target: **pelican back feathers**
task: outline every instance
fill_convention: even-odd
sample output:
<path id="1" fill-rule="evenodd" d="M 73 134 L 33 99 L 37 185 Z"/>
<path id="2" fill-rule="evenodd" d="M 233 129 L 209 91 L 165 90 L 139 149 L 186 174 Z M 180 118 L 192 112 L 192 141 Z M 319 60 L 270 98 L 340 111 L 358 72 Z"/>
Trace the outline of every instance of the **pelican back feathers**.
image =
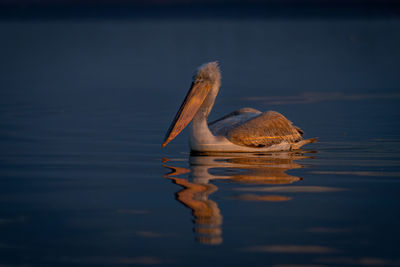
<path id="1" fill-rule="evenodd" d="M 279 113 L 274 111 L 269 111 L 260 114 L 260 115 L 236 127 L 228 132 L 227 135 L 228 140 L 235 144 L 250 147 L 265 147 L 284 142 L 293 143 L 301 141 L 302 137 L 300 132 L 296 127 L 291 124 L 293 123 Z"/>

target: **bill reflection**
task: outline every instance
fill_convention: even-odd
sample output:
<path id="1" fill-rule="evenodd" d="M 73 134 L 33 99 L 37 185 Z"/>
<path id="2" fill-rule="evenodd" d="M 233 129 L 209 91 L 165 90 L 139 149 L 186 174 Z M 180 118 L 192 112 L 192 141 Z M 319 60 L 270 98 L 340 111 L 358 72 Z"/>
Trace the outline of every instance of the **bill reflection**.
<path id="1" fill-rule="evenodd" d="M 211 182 L 213 180 L 222 179 L 242 184 L 257 185 L 280 185 L 291 184 L 301 180 L 302 178 L 285 173 L 291 169 L 302 168 L 302 165 L 293 161 L 311 157 L 304 155 L 304 151 L 292 152 L 265 154 L 232 154 L 196 155 L 191 155 L 189 159 L 189 169 L 181 167 L 172 166 L 173 161 L 164 158 L 162 162 L 169 162 L 162 166 L 172 170 L 163 177 L 170 179 L 176 184 L 184 188 L 175 194 L 177 200 L 184 205 L 192 210 L 194 218 L 194 229 L 197 241 L 204 244 L 215 245 L 221 244 L 223 241 L 222 233 L 223 217 L 217 203 L 208 197 L 218 190 L 218 187 Z M 235 195 L 235 199 L 243 201 L 269 201 L 273 202 L 288 201 L 292 199 L 289 196 L 273 194 L 265 195 L 247 194 Z M 181 178 L 175 177 L 188 174 L 188 178 Z"/>

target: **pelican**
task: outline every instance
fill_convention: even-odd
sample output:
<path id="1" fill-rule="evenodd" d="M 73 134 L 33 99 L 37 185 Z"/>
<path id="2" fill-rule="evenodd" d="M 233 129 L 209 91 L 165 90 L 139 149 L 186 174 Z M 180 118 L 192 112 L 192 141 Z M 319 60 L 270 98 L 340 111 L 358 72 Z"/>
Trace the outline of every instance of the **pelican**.
<path id="1" fill-rule="evenodd" d="M 306 139 L 302 139 L 303 131 L 279 113 L 274 111 L 261 112 L 252 108 L 242 108 L 208 124 L 207 119 L 210 113 L 219 90 L 221 82 L 221 77 L 218 62 L 212 62 L 201 65 L 197 70 L 197 73 L 193 76 L 193 80 L 190 88 L 180 108 L 174 118 L 162 144 L 163 148 L 172 140 L 192 121 L 190 129 L 190 147 L 193 152 L 260 152 L 287 151 L 298 149 L 302 146 L 309 143 L 315 142 L 317 138 Z"/>

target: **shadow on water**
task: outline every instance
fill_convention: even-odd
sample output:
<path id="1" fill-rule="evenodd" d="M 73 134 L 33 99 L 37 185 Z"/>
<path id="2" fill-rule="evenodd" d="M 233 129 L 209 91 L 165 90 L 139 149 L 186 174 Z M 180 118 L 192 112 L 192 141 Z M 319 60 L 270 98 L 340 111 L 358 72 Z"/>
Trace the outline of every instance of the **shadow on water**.
<path id="1" fill-rule="evenodd" d="M 296 152 L 285 152 L 266 154 L 242 153 L 231 153 L 207 155 L 195 154 L 197 155 L 190 155 L 189 162 L 189 169 L 180 167 L 176 167 L 169 164 L 163 166 L 172 170 L 163 176 L 164 177 L 172 180 L 174 183 L 183 187 L 183 189 L 175 193 L 175 198 L 181 203 L 192 210 L 194 218 L 194 231 L 196 234 L 196 240 L 202 244 L 215 245 L 220 245 L 223 241 L 222 231 L 223 223 L 223 216 L 217 202 L 210 199 L 210 195 L 214 194 L 219 188 L 210 181 L 217 180 L 225 180 L 236 183 L 250 185 L 254 185 L 260 187 L 260 191 L 267 191 L 266 194 L 252 194 L 240 193 L 233 198 L 242 201 L 261 201 L 280 202 L 292 200 L 292 198 L 278 193 L 286 190 L 265 190 L 265 185 L 277 186 L 270 189 L 280 189 L 282 185 L 293 184 L 303 179 L 299 177 L 287 174 L 287 170 L 301 168 L 305 167 L 295 161 L 314 157 L 307 154 L 314 153 L 316 151 L 305 151 L 301 150 Z M 179 178 L 175 176 L 188 174 L 188 178 Z M 174 162 L 164 158 L 162 163 L 169 162 Z M 246 188 L 238 188 L 238 191 L 246 191 Z"/>

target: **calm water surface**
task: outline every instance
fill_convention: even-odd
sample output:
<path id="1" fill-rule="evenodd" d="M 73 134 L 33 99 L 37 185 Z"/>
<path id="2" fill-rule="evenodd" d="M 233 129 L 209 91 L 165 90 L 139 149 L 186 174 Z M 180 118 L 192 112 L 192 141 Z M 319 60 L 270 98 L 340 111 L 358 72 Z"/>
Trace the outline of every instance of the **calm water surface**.
<path id="1" fill-rule="evenodd" d="M 1 72 L 0 111 L 0 266 L 105 266 L 128 265 L 210 266 L 400 266 L 399 194 L 400 186 L 400 79 L 398 75 L 400 56 L 400 22 L 396 20 L 316 20 L 173 21 L 67 21 L 1 22 L 0 67 Z M 211 119 L 245 106 L 281 112 L 306 132 L 306 137 L 319 137 L 319 142 L 292 153 L 190 155 L 185 132 L 162 150 L 160 144 L 172 118 L 188 88 L 193 70 L 199 63 L 219 59 L 223 74 L 223 86 Z"/>

